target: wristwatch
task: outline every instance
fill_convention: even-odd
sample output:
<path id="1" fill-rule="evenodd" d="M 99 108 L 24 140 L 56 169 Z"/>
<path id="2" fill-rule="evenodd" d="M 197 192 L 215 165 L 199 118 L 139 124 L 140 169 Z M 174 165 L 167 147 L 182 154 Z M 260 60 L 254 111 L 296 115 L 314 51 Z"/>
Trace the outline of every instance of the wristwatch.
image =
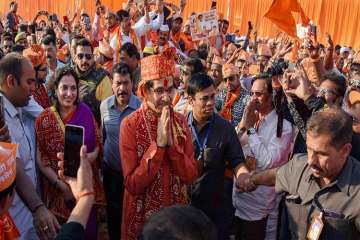
<path id="1" fill-rule="evenodd" d="M 247 135 L 252 135 L 256 133 L 256 129 L 252 127 L 247 130 Z"/>

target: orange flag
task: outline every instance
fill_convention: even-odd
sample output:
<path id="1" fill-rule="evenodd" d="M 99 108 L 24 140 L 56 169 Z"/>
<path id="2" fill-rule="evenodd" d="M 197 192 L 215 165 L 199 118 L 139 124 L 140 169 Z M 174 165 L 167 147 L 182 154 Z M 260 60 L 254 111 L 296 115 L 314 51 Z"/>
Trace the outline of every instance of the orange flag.
<path id="1" fill-rule="evenodd" d="M 282 30 L 290 36 L 296 37 L 296 23 L 294 18 L 291 12 L 296 12 L 300 13 L 302 25 L 307 25 L 310 20 L 305 14 L 298 1 L 299 0 L 274 0 L 269 10 L 264 16 L 270 20 Z"/>

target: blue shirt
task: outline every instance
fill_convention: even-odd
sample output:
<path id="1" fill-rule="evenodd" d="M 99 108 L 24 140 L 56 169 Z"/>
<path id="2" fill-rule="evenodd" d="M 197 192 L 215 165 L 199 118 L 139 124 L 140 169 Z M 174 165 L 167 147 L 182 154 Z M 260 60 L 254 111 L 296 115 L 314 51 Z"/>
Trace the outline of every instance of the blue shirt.
<path id="1" fill-rule="evenodd" d="M 139 98 L 132 94 L 129 101 L 128 106 L 122 111 L 118 108 L 115 95 L 111 96 L 102 102 L 100 107 L 102 127 L 103 138 L 104 148 L 104 162 L 113 170 L 121 172 L 121 163 L 119 150 L 119 146 L 120 126 L 123 119 L 135 111 L 140 107 L 141 103 Z"/>
<path id="2" fill-rule="evenodd" d="M 23 163 L 25 173 L 26 173 L 31 180 L 28 184 L 33 184 L 35 189 L 37 185 L 36 162 L 36 152 L 34 130 L 34 117 L 32 121 L 26 117 L 22 108 L 16 108 L 4 95 L 0 94 L 3 96 L 4 112 L 5 121 L 8 127 L 11 138 L 11 142 L 18 144 L 17 156 Z M 26 236 L 27 233 L 33 229 L 33 219 L 31 213 L 25 204 L 16 193 L 9 211 L 14 221 L 22 236 Z"/>

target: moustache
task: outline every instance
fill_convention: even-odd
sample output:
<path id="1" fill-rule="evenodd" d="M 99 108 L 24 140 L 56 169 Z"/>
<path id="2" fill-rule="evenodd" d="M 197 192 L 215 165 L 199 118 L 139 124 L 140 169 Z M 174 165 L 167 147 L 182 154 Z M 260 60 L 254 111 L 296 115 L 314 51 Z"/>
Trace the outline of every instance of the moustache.
<path id="1" fill-rule="evenodd" d="M 118 94 L 116 95 L 120 96 L 124 96 L 128 95 L 128 92 L 122 91 L 124 92 L 118 92 Z"/>

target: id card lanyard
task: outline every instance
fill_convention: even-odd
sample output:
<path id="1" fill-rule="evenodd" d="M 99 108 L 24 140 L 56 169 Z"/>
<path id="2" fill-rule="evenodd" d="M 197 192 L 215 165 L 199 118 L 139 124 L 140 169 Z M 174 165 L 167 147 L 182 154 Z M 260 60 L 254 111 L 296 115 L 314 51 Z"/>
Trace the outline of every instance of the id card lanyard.
<path id="1" fill-rule="evenodd" d="M 205 137 L 202 143 L 201 142 L 197 131 L 195 127 L 192 123 L 193 123 L 193 116 L 192 112 L 191 112 L 189 117 L 191 130 L 192 130 L 192 134 L 195 139 L 196 142 L 200 152 L 199 153 L 197 160 L 203 160 L 204 152 L 207 147 L 208 138 L 211 131 L 211 124 L 207 127 Z"/>

